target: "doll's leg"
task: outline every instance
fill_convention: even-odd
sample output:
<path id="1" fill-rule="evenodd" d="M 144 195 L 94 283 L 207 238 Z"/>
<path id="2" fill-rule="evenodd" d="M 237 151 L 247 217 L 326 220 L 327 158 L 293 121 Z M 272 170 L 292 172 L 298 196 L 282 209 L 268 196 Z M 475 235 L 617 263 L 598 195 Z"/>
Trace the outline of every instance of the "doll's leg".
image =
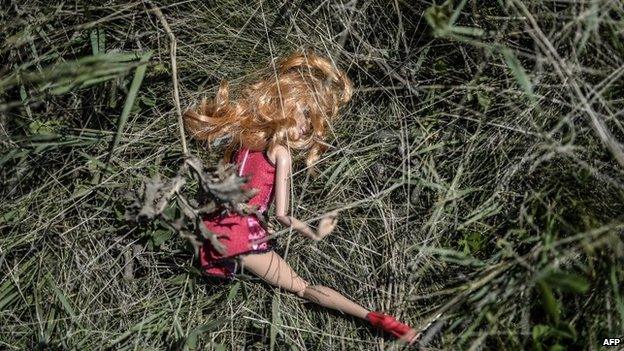
<path id="1" fill-rule="evenodd" d="M 243 267 L 272 285 L 279 287 L 296 294 L 306 299 L 325 307 L 334 309 L 360 318 L 365 319 L 369 311 L 363 307 L 345 297 L 339 293 L 332 289 L 324 286 L 312 286 L 306 281 L 297 275 L 283 258 L 276 253 L 271 251 L 266 253 L 246 255 L 242 257 Z"/>

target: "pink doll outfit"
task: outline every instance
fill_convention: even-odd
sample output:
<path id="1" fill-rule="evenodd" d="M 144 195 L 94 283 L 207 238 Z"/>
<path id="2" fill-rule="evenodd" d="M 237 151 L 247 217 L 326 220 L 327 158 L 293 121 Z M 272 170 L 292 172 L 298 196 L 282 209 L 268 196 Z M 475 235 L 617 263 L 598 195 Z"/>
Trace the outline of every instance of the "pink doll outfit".
<path id="1" fill-rule="evenodd" d="M 209 215 L 204 218 L 203 222 L 207 229 L 217 236 L 218 240 L 225 246 L 226 251 L 222 256 L 207 240 L 200 249 L 200 264 L 206 274 L 224 278 L 231 278 L 236 270 L 236 256 L 248 254 L 261 253 L 273 250 L 267 239 L 268 235 L 267 230 L 263 227 L 255 214 L 247 215 L 240 215 L 236 213 L 226 213 Z M 257 205 L 259 212 L 265 213 L 273 197 L 275 170 L 275 166 L 269 159 L 265 151 L 251 150 L 242 146 L 236 153 L 234 159 L 239 171 L 239 176 L 247 176 L 247 183 L 243 185 L 243 189 L 258 189 L 257 193 L 248 201 L 248 205 Z"/>

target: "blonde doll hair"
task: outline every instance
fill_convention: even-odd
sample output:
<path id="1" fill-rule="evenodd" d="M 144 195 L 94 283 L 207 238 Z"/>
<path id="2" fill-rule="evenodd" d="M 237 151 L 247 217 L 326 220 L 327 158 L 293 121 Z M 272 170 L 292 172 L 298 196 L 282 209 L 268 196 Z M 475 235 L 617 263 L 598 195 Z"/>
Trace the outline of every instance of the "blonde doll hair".
<path id="1" fill-rule="evenodd" d="M 348 103 L 352 95 L 352 83 L 343 71 L 334 66 L 329 60 L 310 51 L 297 51 L 278 62 L 273 70 L 258 81 L 244 87 L 239 98 L 234 101 L 229 100 L 229 87 L 226 81 L 221 82 L 217 95 L 213 101 L 203 99 L 197 108 L 186 111 L 184 115 L 185 126 L 194 138 L 212 143 L 215 139 L 231 136 L 232 138 L 226 149 L 225 159 L 229 162 L 234 148 L 238 145 L 243 145 L 251 149 L 260 149 L 266 142 L 269 149 L 278 144 L 307 153 L 306 158 L 309 173 L 313 174 L 313 165 L 327 148 L 325 140 L 329 124 L 337 120 L 339 108 Z M 308 131 L 298 138 L 298 120 L 307 123 Z"/>

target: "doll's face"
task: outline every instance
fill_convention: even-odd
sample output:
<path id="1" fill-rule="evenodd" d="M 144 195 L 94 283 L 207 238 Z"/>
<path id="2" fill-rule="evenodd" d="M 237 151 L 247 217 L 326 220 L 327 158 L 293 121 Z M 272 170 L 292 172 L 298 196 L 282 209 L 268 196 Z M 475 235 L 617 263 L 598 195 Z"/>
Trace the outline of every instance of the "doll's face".
<path id="1" fill-rule="evenodd" d="M 303 121 L 297 120 L 297 123 L 296 128 L 294 132 L 294 140 L 299 140 L 305 136 L 308 130 L 307 124 Z"/>
<path id="2" fill-rule="evenodd" d="M 306 135 L 309 130 L 309 122 L 304 120 L 303 122 L 298 122 L 298 126 L 299 130 L 301 136 Z"/>
<path id="3" fill-rule="evenodd" d="M 297 129 L 300 138 L 304 136 L 309 132 L 310 128 L 310 122 L 307 116 L 307 113 L 304 112 L 299 114 L 296 118 L 297 124 Z"/>

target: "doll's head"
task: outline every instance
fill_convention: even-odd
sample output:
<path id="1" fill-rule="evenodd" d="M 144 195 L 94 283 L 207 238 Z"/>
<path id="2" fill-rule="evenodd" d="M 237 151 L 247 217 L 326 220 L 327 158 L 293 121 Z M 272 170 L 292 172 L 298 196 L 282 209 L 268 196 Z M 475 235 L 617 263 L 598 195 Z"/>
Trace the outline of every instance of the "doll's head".
<path id="1" fill-rule="evenodd" d="M 251 149 L 270 148 L 278 144 L 307 153 L 306 164 L 310 167 L 327 148 L 325 141 L 331 123 L 337 119 L 339 108 L 350 100 L 352 93 L 352 84 L 344 72 L 333 65 L 331 61 L 310 51 L 298 51 L 281 60 L 259 80 L 244 87 L 238 99 L 234 101 L 229 101 L 229 90 L 227 82 L 222 82 L 214 101 L 202 100 L 197 109 L 186 111 L 184 117 L 185 126 L 194 138 L 210 142 L 224 136 L 231 136 L 232 140 L 227 149 L 226 156 L 227 161 L 234 147 L 243 145 Z"/>

